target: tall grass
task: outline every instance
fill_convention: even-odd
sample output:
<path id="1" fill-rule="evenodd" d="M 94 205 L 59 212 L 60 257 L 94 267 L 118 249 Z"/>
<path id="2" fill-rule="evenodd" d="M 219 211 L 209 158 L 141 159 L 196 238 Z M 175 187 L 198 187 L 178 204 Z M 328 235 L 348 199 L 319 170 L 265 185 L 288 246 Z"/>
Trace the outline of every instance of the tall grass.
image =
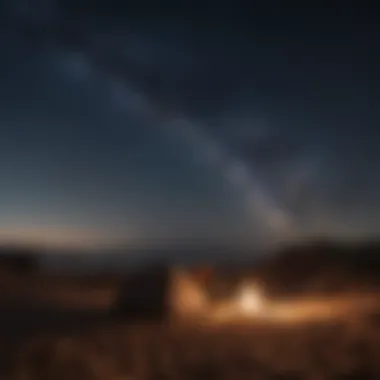
<path id="1" fill-rule="evenodd" d="M 62 379 L 79 380 L 101 379 L 108 380 L 137 379 L 141 380 L 152 379 L 237 379 L 355 379 L 380 378 L 380 318 L 375 315 L 347 323 L 335 323 L 320 325 L 306 325 L 295 327 L 202 329 L 172 327 L 154 324 L 125 325 L 121 324 L 88 330 L 70 335 L 36 336 L 12 345 L 3 345 L 0 350 L 1 366 L 1 379 L 40 380 L 45 379 L 58 380 Z"/>

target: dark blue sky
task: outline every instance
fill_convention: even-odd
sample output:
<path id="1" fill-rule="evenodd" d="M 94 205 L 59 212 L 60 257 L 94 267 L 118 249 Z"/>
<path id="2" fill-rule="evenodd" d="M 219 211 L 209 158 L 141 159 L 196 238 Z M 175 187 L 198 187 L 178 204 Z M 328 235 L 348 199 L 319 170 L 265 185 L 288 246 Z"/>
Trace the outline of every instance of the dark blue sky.
<path id="1" fill-rule="evenodd" d="M 32 1 L 9 1 L 4 2 L 0 32 L 0 238 L 82 245 L 116 242 L 130 243 L 147 239 L 201 238 L 220 242 L 232 240 L 238 243 L 263 244 L 283 239 L 322 236 L 341 238 L 378 237 L 380 224 L 379 75 L 378 29 L 374 15 L 369 10 L 347 7 L 271 8 L 259 7 L 248 9 L 233 7 L 158 10 L 148 6 L 123 8 L 117 3 L 96 1 L 89 10 L 84 2 Z"/>

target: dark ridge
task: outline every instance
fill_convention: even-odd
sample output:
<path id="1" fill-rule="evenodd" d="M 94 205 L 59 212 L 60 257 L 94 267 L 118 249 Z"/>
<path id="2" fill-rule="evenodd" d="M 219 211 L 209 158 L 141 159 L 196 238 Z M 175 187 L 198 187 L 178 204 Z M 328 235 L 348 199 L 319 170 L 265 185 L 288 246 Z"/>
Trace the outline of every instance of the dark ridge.
<path id="1" fill-rule="evenodd" d="M 35 272 L 39 270 L 39 257 L 41 253 L 39 250 L 31 248 L 19 247 L 4 247 L 0 247 L 0 268 L 1 268 L 25 275 Z"/>
<path id="2" fill-rule="evenodd" d="M 326 240 L 320 240 L 311 242 L 284 246 L 269 258 L 261 263 L 259 267 L 259 273 L 267 284 L 277 292 L 282 293 L 314 293 L 331 293 L 345 290 L 376 289 L 380 288 L 380 242 L 373 241 L 350 243 L 342 243 Z"/>

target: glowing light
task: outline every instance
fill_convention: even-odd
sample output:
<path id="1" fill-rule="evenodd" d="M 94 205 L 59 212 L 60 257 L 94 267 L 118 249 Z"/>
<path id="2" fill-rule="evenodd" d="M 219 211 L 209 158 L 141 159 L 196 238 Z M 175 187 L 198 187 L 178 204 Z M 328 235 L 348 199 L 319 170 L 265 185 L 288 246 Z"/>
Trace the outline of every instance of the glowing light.
<path id="1" fill-rule="evenodd" d="M 263 289 L 257 284 L 249 282 L 242 285 L 234 297 L 213 301 L 212 297 L 208 297 L 201 283 L 189 275 L 181 273 L 175 285 L 177 292 L 174 306 L 179 314 L 186 320 L 190 320 L 189 317 L 195 317 L 195 321 L 211 325 L 220 326 L 226 324 L 244 324 L 266 326 L 277 324 L 294 325 L 313 322 L 323 323 L 329 321 L 342 319 L 347 320 L 349 314 L 352 318 L 353 313 L 358 312 L 362 313 L 371 311 L 374 305 L 378 305 L 378 295 L 351 294 L 335 296 L 313 297 L 300 297 L 285 299 L 272 299 L 265 294 Z"/>
<path id="2" fill-rule="evenodd" d="M 207 307 L 208 302 L 205 294 L 201 286 L 189 276 L 185 273 L 179 271 L 174 275 L 173 288 L 173 292 L 172 296 L 173 306 L 179 314 L 186 314 L 201 313 L 205 311 Z"/>
<path id="3" fill-rule="evenodd" d="M 262 311 L 264 307 L 264 301 L 263 296 L 257 286 L 251 285 L 245 285 L 241 290 L 238 300 L 239 306 L 241 310 L 245 313 L 254 313 Z"/>

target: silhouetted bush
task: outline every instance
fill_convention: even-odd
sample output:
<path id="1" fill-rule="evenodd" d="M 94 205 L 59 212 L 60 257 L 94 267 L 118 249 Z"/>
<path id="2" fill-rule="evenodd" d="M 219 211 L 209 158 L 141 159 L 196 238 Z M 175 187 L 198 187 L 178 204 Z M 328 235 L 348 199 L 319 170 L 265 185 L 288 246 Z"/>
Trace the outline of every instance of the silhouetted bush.
<path id="1" fill-rule="evenodd" d="M 170 283 L 170 273 L 168 267 L 161 265 L 153 265 L 139 271 L 128 274 L 121 288 L 118 302 L 114 309 L 117 314 L 124 317 L 127 320 L 163 320 L 168 314 L 168 309 L 167 300 Z"/>
<path id="2" fill-rule="evenodd" d="M 39 267 L 38 252 L 30 249 L 18 248 L 10 248 L 2 247 L 0 250 L 0 267 L 14 272 L 22 274 L 26 274 L 31 273 L 37 271 Z"/>

